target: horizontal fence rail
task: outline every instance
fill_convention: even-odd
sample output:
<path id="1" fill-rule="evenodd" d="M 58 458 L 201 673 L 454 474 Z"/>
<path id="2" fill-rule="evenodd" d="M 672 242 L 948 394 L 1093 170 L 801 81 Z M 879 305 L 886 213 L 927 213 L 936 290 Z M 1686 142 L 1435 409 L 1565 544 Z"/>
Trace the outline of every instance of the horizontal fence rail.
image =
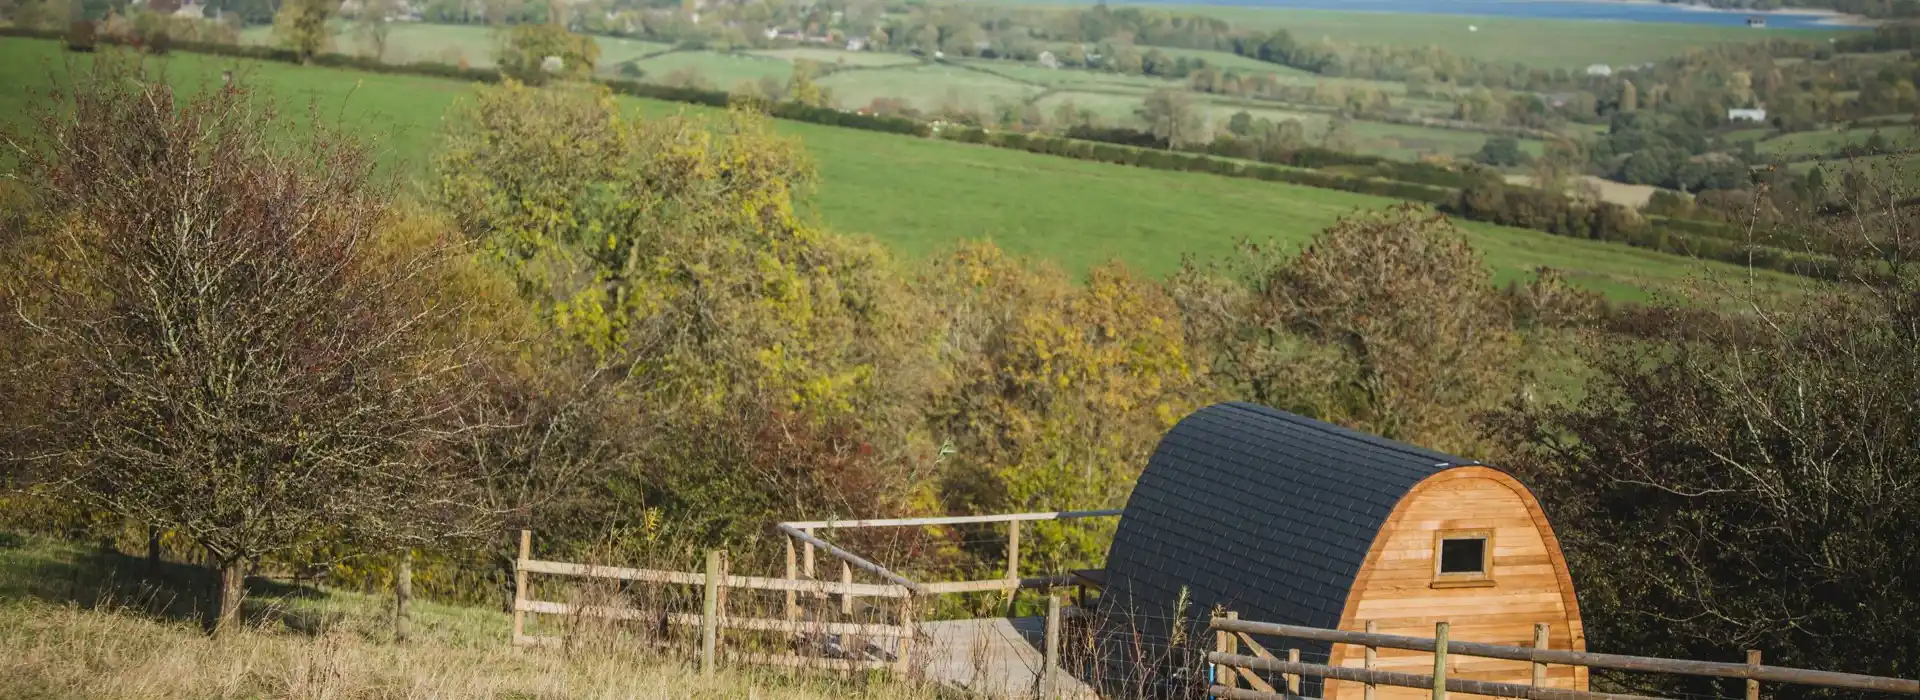
<path id="1" fill-rule="evenodd" d="M 1210 652 L 1207 656 L 1208 662 L 1254 670 L 1319 677 L 1380 685 L 1425 689 L 1434 687 L 1434 677 L 1427 675 L 1285 661 L 1249 656 Z M 1448 691 L 1495 697 L 1535 700 L 1665 700 L 1646 696 L 1583 691 L 1457 678 L 1445 678 L 1445 687 Z M 1278 700 L 1299 697 L 1275 692 L 1243 692 L 1236 696 L 1261 700 Z"/>
<path id="2" fill-rule="evenodd" d="M 907 588 L 895 585 L 850 583 L 824 580 L 811 580 L 727 575 L 720 581 L 724 587 L 774 591 L 788 591 L 869 597 L 902 598 L 908 595 Z M 529 560 L 521 563 L 522 569 L 531 573 L 536 573 L 684 585 L 705 585 L 705 574 L 579 564 L 537 560 Z"/>
<path id="3" fill-rule="evenodd" d="M 1728 678 L 1920 695 L 1920 681 L 1866 675 L 1753 664 L 1681 660 L 1563 650 L 1505 646 L 1470 642 L 1448 641 L 1446 653 L 1477 657 L 1620 670 Z M 1326 629 L 1222 618 L 1213 618 L 1212 629 L 1268 636 L 1314 640 L 1362 646 L 1431 652 L 1436 650 L 1435 639 Z"/>
<path id="4" fill-rule="evenodd" d="M 965 516 L 939 516 L 914 518 L 808 521 L 794 521 L 781 524 L 798 529 L 819 529 L 922 526 L 1040 521 L 1119 516 L 1124 512 L 1119 509 L 1045 512 Z"/>

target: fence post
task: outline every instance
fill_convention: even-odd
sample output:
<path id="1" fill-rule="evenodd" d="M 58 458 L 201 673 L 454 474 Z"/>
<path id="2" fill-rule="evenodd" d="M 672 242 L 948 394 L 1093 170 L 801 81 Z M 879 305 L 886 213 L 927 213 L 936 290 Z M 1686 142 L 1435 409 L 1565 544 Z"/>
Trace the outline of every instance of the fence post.
<path id="1" fill-rule="evenodd" d="M 1446 686 L 1449 626 L 1448 622 L 1443 621 L 1436 623 L 1434 660 L 1432 677 L 1433 681 L 1431 700 L 1447 700 Z"/>
<path id="2" fill-rule="evenodd" d="M 915 635 L 913 616 L 914 596 L 910 592 L 901 599 L 899 618 L 901 633 L 898 644 L 894 671 L 898 677 L 905 679 L 910 669 L 910 654 Z"/>
<path id="3" fill-rule="evenodd" d="M 1057 696 L 1057 681 L 1056 676 L 1059 659 L 1059 643 L 1061 620 L 1060 596 L 1051 594 L 1048 597 L 1047 615 L 1045 625 L 1044 663 L 1040 678 L 1040 700 L 1055 700 Z"/>
<path id="4" fill-rule="evenodd" d="M 1234 667 L 1222 664 L 1215 664 L 1215 684 L 1229 688 L 1238 688 L 1238 673 Z M 1216 651 L 1225 654 L 1238 654 L 1238 638 L 1233 632 L 1223 631 L 1216 631 Z M 1226 619 L 1236 620 L 1240 617 L 1236 611 L 1228 611 L 1223 614 Z"/>
<path id="5" fill-rule="evenodd" d="M 718 605 L 721 577 L 722 552 L 718 550 L 708 551 L 706 562 L 703 610 L 701 621 L 702 641 L 700 665 L 702 675 L 709 675 L 713 673 L 717 643 L 718 619 L 719 614 Z"/>
<path id="6" fill-rule="evenodd" d="M 1758 669 L 1762 664 L 1762 651 L 1750 648 L 1747 652 L 1747 662 L 1750 672 Z M 1758 700 L 1760 684 L 1758 680 L 1750 678 L 1746 682 L 1746 700 Z"/>
<path id="7" fill-rule="evenodd" d="M 1006 577 L 1013 586 L 1007 590 L 1006 609 L 1006 615 L 1011 618 L 1015 612 L 1015 603 L 1018 591 L 1020 547 L 1020 537 L 1021 521 L 1016 520 L 1008 522 L 1009 528 L 1007 546 L 1007 562 Z"/>
<path id="8" fill-rule="evenodd" d="M 1545 650 L 1549 648 L 1549 635 L 1550 629 L 1548 623 L 1535 623 L 1534 628 L 1534 638 L 1533 642 L 1535 650 Z M 1535 687 L 1544 687 L 1546 683 L 1547 664 L 1534 661 L 1531 665 L 1531 684 Z"/>
<path id="9" fill-rule="evenodd" d="M 842 614 L 850 616 L 854 611 L 854 601 L 855 597 L 844 589 L 841 595 L 841 604 Z M 851 585 L 852 581 L 851 567 L 847 562 L 841 561 L 841 574 L 840 579 L 842 584 Z"/>
<path id="10" fill-rule="evenodd" d="M 525 564 L 530 560 L 530 530 L 521 529 L 519 540 L 519 550 L 515 568 L 515 583 L 513 603 L 513 643 L 517 645 L 523 642 L 525 614 L 522 603 L 526 600 L 528 584 L 528 575 Z"/>
<path id="11" fill-rule="evenodd" d="M 1370 644 L 1364 648 L 1363 667 L 1368 670 L 1375 670 L 1377 663 L 1377 647 Z M 1363 700 L 1376 700 L 1376 684 L 1370 681 L 1364 684 Z M 1365 623 L 1365 633 L 1370 634 L 1377 634 L 1377 621 L 1370 620 Z"/>
<path id="12" fill-rule="evenodd" d="M 794 539 L 789 536 L 783 538 L 785 545 L 785 576 L 790 583 L 796 579 L 797 560 Z M 785 617 L 789 622 L 798 621 L 799 615 L 796 591 L 790 590 L 785 593 Z"/>
<path id="13" fill-rule="evenodd" d="M 816 580 L 815 573 L 815 549 L 811 541 L 802 542 L 802 573 L 807 580 Z M 823 591 L 815 590 L 815 598 L 824 598 L 827 594 Z M 814 534 L 813 528 L 807 528 L 802 531 L 810 536 Z"/>
<path id="14" fill-rule="evenodd" d="M 1296 696 L 1300 695 L 1301 678 L 1301 674 L 1295 673 L 1286 674 L 1286 682 L 1288 694 Z M 1287 661 L 1296 664 L 1300 662 L 1300 652 L 1298 648 L 1289 648 Z"/>

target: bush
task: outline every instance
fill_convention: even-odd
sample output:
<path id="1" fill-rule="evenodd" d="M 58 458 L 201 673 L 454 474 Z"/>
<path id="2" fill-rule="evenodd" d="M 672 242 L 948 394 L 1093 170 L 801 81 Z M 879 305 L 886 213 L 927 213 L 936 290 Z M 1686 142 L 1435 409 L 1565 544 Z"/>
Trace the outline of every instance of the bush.
<path id="1" fill-rule="evenodd" d="M 95 50 L 96 44 L 96 33 L 94 23 L 87 20 L 78 20 L 71 23 L 66 38 L 66 47 L 69 51 L 82 52 L 91 52 Z"/>

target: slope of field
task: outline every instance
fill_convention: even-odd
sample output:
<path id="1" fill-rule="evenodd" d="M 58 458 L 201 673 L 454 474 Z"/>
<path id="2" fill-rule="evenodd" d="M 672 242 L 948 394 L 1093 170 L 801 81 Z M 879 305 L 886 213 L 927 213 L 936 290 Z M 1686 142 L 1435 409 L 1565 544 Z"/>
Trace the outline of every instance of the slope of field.
<path id="1" fill-rule="evenodd" d="M 1207 259 L 1230 254 L 1239 239 L 1271 240 L 1296 248 L 1343 214 L 1394 204 L 1383 198 L 1202 174 L 1130 168 L 972 145 L 784 121 L 778 128 L 799 140 L 817 162 L 821 182 L 807 205 L 825 224 L 840 232 L 869 235 L 908 255 L 925 255 L 965 238 L 989 238 L 1014 252 L 1049 259 L 1074 272 L 1113 258 L 1156 276 L 1178 269 L 1183 253 Z M 290 112 L 312 105 L 323 118 L 343 120 L 354 132 L 374 137 L 388 171 L 410 176 L 422 173 L 436 141 L 442 113 L 471 87 L 455 81 L 178 54 L 158 60 L 172 81 L 205 85 L 223 68 L 234 68 L 241 84 L 280 99 Z M 1559 268 L 1580 284 L 1622 299 L 1638 298 L 1699 273 L 1726 274 L 1734 268 L 1621 246 L 1476 223 L 1462 225 L 1501 281 L 1523 277 L 1539 265 Z M 21 115 L 67 65 L 55 41 L 0 38 L 0 115 Z M 651 115 L 693 109 L 666 102 L 627 100 L 634 110 Z"/>
<path id="2" fill-rule="evenodd" d="M 919 63 L 919 59 L 903 54 L 862 51 L 848 51 L 826 48 L 790 48 L 752 51 L 748 53 L 787 61 L 808 60 L 820 63 L 863 67 L 905 65 Z"/>
<path id="3" fill-rule="evenodd" d="M 474 67 L 492 67 L 498 40 L 494 28 L 477 25 L 453 25 L 418 23 L 390 23 L 386 50 L 381 59 L 393 63 L 436 62 L 457 65 L 463 61 Z M 666 51 L 672 47 L 668 44 L 622 38 L 599 36 L 594 39 L 601 52 L 599 65 L 606 69 L 635 57 Z M 330 50 L 355 55 L 371 54 L 371 40 L 353 24 L 335 22 L 336 30 Z M 271 27 L 252 27 L 242 32 L 242 42 L 247 44 L 270 45 L 277 43 Z"/>
<path id="4" fill-rule="evenodd" d="M 1792 37 L 1816 42 L 1847 33 L 1843 30 L 1766 30 L 1673 23 L 1546 20 L 1401 13 L 1340 12 L 1183 4 L 1159 9 L 1216 16 L 1243 28 L 1286 29 L 1301 41 L 1331 41 L 1354 44 L 1416 47 L 1437 46 L 1458 55 L 1489 60 L 1512 61 L 1540 67 L 1576 69 L 1597 63 L 1620 65 L 1655 61 L 1684 53 L 1689 48 L 1715 43 Z"/>
<path id="5" fill-rule="evenodd" d="M 784 82 L 792 74 L 793 64 L 786 60 L 774 57 L 706 51 L 677 51 L 638 61 L 637 65 L 645 72 L 647 80 L 657 81 L 671 73 L 686 72 L 697 74 L 714 87 L 729 91 L 742 83 L 749 83 L 770 77 Z"/>

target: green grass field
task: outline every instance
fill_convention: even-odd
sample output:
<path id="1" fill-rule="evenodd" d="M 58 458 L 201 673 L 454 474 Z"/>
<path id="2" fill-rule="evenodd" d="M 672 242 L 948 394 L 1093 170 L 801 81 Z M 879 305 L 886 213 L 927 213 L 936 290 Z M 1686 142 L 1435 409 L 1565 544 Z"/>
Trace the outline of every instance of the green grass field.
<path id="1" fill-rule="evenodd" d="M 920 63 L 919 59 L 904 54 L 884 53 L 865 51 L 857 52 L 823 48 L 792 48 L 782 49 L 752 51 L 748 53 L 791 62 L 803 59 L 825 64 L 835 64 L 866 67 L 906 65 Z"/>
<path id="2" fill-rule="evenodd" d="M 1296 248 L 1342 215 L 1393 204 L 1385 198 L 1210 175 L 1124 167 L 957 143 L 783 121 L 779 130 L 798 139 L 817 162 L 821 183 L 806 202 L 811 214 L 835 231 L 872 237 L 909 256 L 927 255 L 965 238 L 988 238 L 1016 253 L 1053 260 L 1072 272 L 1115 258 L 1154 276 L 1174 271 L 1186 253 L 1205 259 L 1230 254 L 1239 239 L 1271 240 Z M 204 85 L 223 68 L 234 68 L 242 84 L 279 99 L 289 112 L 314 111 L 375 140 L 388 171 L 409 178 L 423 173 L 438 138 L 442 113 L 472 86 L 453 81 L 179 54 L 157 60 L 173 81 Z M 1621 246 L 1466 222 L 1463 228 L 1501 280 L 1520 278 L 1539 265 L 1559 268 L 1580 284 L 1620 299 L 1635 299 L 1699 273 L 1728 274 L 1735 269 Z M 72 59 L 52 41 L 0 38 L 0 115 L 23 115 Z M 627 100 L 638 113 L 659 114 L 693 109 L 666 102 Z"/>
<path id="3" fill-rule="evenodd" d="M 1920 132 L 1914 125 L 1894 122 L 1851 129 L 1838 129 L 1788 133 L 1772 138 L 1756 141 L 1755 148 L 1760 153 L 1787 157 L 1800 156 L 1823 156 L 1850 145 L 1863 147 L 1875 134 L 1879 134 L 1888 147 L 1894 149 L 1908 149 L 1920 147 Z"/>
<path id="4" fill-rule="evenodd" d="M 494 28 L 475 25 L 451 25 L 416 23 L 392 23 L 383 60 L 393 63 L 436 62 L 457 65 L 464 59 L 471 66 L 484 68 L 494 66 L 494 53 L 498 42 Z M 633 58 L 668 50 L 672 47 L 663 43 L 602 36 L 594 38 L 601 51 L 600 66 L 605 70 Z M 372 42 L 350 23 L 336 23 L 336 32 L 332 44 L 332 51 L 357 55 L 372 53 Z M 276 43 L 271 27 L 252 27 L 242 32 L 242 42 L 247 44 L 270 45 Z"/>
<path id="5" fill-rule="evenodd" d="M 794 64 L 778 58 L 705 51 L 682 51 L 662 54 L 636 63 L 646 74 L 646 80 L 657 81 L 676 71 L 693 71 L 716 88 L 730 90 L 743 83 L 752 83 L 766 77 L 772 77 L 783 82 L 791 76 Z"/>
<path id="6" fill-rule="evenodd" d="M 1339 12 L 1181 4 L 1160 9 L 1214 16 L 1247 28 L 1285 28 L 1301 41 L 1328 40 L 1366 45 L 1437 46 L 1460 55 L 1482 59 L 1519 62 L 1541 67 L 1577 69 L 1596 63 L 1619 65 L 1655 61 L 1683 53 L 1689 48 L 1715 43 L 1787 37 L 1819 41 L 1846 34 L 1846 30 L 1753 30 L 1745 28 L 1669 23 L 1579 21 L 1391 13 Z M 1067 4 L 1049 0 L 1039 0 L 1032 4 Z"/>
<path id="7" fill-rule="evenodd" d="M 843 108 L 857 108 L 871 103 L 873 99 L 883 97 L 903 99 L 921 110 L 930 110 L 949 104 L 960 107 L 985 110 L 1006 102 L 1021 103 L 1044 90 L 1014 79 L 954 65 L 930 64 L 893 68 L 837 72 L 818 81 L 821 86 L 831 88 L 835 102 Z"/>

